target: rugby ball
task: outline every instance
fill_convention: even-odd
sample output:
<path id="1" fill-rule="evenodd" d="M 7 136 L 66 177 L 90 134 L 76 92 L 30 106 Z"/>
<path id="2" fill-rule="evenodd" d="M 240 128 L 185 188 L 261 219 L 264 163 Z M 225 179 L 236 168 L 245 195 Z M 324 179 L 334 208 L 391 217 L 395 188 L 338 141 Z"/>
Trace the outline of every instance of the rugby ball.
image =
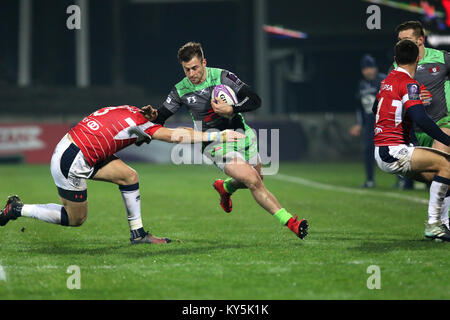
<path id="1" fill-rule="evenodd" d="M 213 99 L 217 102 L 215 99 L 217 97 L 221 98 L 224 101 L 229 105 L 232 106 L 238 103 L 238 101 L 235 93 L 230 87 L 226 85 L 221 84 L 216 86 L 215 86 L 213 90 L 212 91 L 212 99 Z"/>

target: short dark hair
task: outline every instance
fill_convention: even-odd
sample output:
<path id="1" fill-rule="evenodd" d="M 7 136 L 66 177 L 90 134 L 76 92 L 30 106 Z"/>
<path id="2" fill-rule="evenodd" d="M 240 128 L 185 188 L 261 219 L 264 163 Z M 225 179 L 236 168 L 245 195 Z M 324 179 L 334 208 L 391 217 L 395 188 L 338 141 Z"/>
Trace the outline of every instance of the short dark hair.
<path id="1" fill-rule="evenodd" d="M 419 37 L 421 36 L 425 37 L 425 34 L 424 29 L 420 21 L 406 21 L 397 26 L 395 30 L 397 35 L 402 31 L 413 29 L 413 33 L 415 37 Z"/>
<path id="2" fill-rule="evenodd" d="M 200 43 L 196 42 L 189 42 L 185 44 L 178 50 L 178 60 L 181 62 L 187 62 L 189 61 L 196 56 L 202 61 L 204 59 L 204 55 L 203 51 L 202 46 Z"/>
<path id="3" fill-rule="evenodd" d="M 415 63 L 419 54 L 419 48 L 413 41 L 406 39 L 400 41 L 396 44 L 394 49 L 395 53 L 395 60 L 398 65 L 407 65 Z"/>

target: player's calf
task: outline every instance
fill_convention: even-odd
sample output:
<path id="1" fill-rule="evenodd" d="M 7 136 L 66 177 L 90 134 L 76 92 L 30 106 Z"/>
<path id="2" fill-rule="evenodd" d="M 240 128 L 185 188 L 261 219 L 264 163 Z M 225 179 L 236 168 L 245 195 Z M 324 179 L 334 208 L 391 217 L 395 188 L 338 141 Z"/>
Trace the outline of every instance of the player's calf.
<path id="1" fill-rule="evenodd" d="M 252 170 L 240 181 L 252 192 L 263 187 L 263 182 L 260 176 L 256 171 Z"/>

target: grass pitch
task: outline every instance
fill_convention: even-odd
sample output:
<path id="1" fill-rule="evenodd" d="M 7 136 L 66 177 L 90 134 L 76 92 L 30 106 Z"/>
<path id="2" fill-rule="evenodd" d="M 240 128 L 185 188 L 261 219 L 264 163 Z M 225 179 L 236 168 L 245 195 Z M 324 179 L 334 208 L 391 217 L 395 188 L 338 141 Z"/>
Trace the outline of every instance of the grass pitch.
<path id="1" fill-rule="evenodd" d="M 362 165 L 352 164 L 281 164 L 279 177 L 265 177 L 265 185 L 291 213 L 308 218 L 311 232 L 303 242 L 257 205 L 248 190 L 239 190 L 233 197 L 233 213 L 227 214 L 220 209 L 218 195 L 211 185 L 222 173 L 213 167 L 131 164 L 139 172 L 144 226 L 155 235 L 169 237 L 176 241 L 166 245 L 130 245 L 126 215 L 117 185 L 88 181 L 89 207 L 88 219 L 83 226 L 76 228 L 63 227 L 23 217 L 0 229 L 0 299 L 450 299 L 450 273 L 449 244 L 425 240 L 423 235 L 426 216 L 428 191 L 395 191 L 391 188 L 396 178 L 378 171 L 376 189 L 361 192 L 357 187 L 362 181 Z M 25 203 L 59 203 L 57 192 L 47 166 L 3 165 L 0 169 L 0 197 L 2 207 L 8 195 L 17 193 Z M 81 289 L 68 290 L 67 281 L 71 274 L 66 271 L 71 264 L 79 266 L 81 274 Z M 367 268 L 373 264 L 380 268 L 381 289 L 369 290 Z"/>

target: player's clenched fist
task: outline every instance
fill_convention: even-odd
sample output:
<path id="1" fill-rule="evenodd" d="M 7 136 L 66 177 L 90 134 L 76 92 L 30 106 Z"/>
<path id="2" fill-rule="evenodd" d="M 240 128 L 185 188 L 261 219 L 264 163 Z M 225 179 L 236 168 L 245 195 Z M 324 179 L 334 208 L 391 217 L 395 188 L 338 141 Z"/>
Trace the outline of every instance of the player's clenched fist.
<path id="1" fill-rule="evenodd" d="M 141 112 L 145 117 L 146 119 L 150 121 L 154 121 L 158 116 L 158 112 L 157 109 L 152 108 L 152 106 L 151 105 L 147 105 L 141 108 L 142 111 Z"/>
<path id="2" fill-rule="evenodd" d="M 214 112 L 222 116 L 232 116 L 234 111 L 233 107 L 229 105 L 220 98 L 219 97 L 215 97 L 217 98 L 211 100 L 211 105 Z"/>
<path id="3" fill-rule="evenodd" d="M 426 89 L 427 88 L 423 85 L 421 85 L 420 90 L 420 98 L 422 102 L 424 105 L 428 105 L 430 104 L 432 99 L 432 95 L 430 91 Z"/>

